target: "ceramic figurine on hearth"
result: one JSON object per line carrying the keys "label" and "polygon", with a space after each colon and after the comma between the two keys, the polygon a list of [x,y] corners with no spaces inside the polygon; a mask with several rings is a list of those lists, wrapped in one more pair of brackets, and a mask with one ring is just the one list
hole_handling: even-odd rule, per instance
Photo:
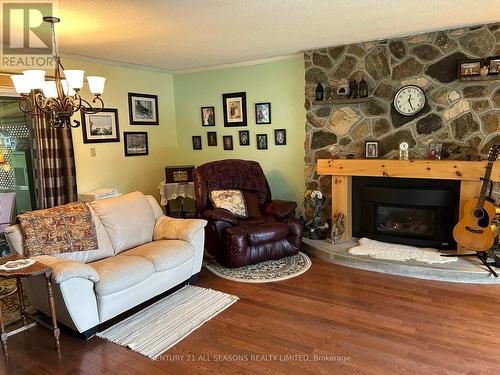
{"label": "ceramic figurine on hearth", "polygon": [[332,225],[332,229],[330,239],[329,243],[336,244],[340,242],[345,231],[345,217],[343,213],[338,213],[333,216]]}
{"label": "ceramic figurine on hearth", "polygon": [[358,84],[356,80],[355,79],[351,79],[350,81],[349,79],[349,89],[350,93],[349,97],[353,99],[359,98],[358,97]]}

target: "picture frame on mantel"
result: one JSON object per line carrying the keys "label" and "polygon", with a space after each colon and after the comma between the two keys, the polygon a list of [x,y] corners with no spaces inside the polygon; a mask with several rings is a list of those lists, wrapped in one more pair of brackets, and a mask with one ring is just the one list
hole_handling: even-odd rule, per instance
{"label": "picture frame on mantel", "polygon": [[246,92],[238,92],[234,93],[222,94],[223,103],[224,127],[232,127],[247,126],[247,117],[246,96]]}
{"label": "picture frame on mantel", "polygon": [[100,112],[94,113],[88,113],[82,110],[81,112],[82,128],[83,144],[94,143],[120,142],[120,136],[118,118],[118,110],[114,108],[103,108]]}
{"label": "picture frame on mantel", "polygon": [[130,125],[159,125],[158,102],[158,96],[149,94],[134,93],[128,92],[129,115]]}
{"label": "picture frame on mantel", "polygon": [[379,151],[378,148],[379,145],[377,141],[366,141],[365,144],[365,158],[370,159],[374,159],[378,158]]}

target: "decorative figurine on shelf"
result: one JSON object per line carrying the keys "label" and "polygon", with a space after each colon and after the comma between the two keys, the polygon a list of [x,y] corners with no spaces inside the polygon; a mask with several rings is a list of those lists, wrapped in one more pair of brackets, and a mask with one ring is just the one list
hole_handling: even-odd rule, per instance
{"label": "decorative figurine on shelf", "polygon": [[364,98],[368,97],[368,86],[367,82],[364,78],[364,76],[362,76],[360,81],[359,84],[359,96],[360,98]]}
{"label": "decorative figurine on shelf", "polygon": [[400,153],[399,158],[401,160],[409,160],[409,153],[408,148],[409,150],[409,144],[406,142],[401,142],[399,146],[399,151],[400,149],[399,155]]}
{"label": "decorative figurine on shelf", "polygon": [[349,97],[350,92],[349,81],[345,79],[343,79],[337,87],[336,92],[337,95],[340,96]]}
{"label": "decorative figurine on shelf", "polygon": [[345,231],[345,217],[343,213],[338,213],[333,216],[332,227],[332,229],[330,238],[328,242],[335,244],[339,243]]}
{"label": "decorative figurine on shelf", "polygon": [[323,101],[324,99],[324,89],[321,83],[319,81],[318,83],[315,90],[315,101]]}
{"label": "decorative figurine on shelf", "polygon": [[358,84],[356,80],[354,79],[350,80],[349,81],[349,87],[350,93],[349,98],[355,99],[358,98]]}
{"label": "decorative figurine on shelf", "polygon": [[480,69],[480,76],[484,77],[488,75],[489,71],[489,67],[486,65],[484,66]]}
{"label": "decorative figurine on shelf", "polygon": [[324,89],[324,100],[330,100],[334,98],[335,89],[334,91],[334,89],[330,83],[328,83]]}

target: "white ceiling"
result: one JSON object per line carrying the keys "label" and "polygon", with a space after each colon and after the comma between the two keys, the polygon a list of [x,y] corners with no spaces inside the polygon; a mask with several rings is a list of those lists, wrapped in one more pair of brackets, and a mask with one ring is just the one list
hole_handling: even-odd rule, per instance
{"label": "white ceiling", "polygon": [[174,71],[259,59],[294,53],[307,49],[383,38],[467,25],[500,21],[500,0],[282,0],[59,0],[56,15],[62,18],[57,30],[61,51],[69,53]]}

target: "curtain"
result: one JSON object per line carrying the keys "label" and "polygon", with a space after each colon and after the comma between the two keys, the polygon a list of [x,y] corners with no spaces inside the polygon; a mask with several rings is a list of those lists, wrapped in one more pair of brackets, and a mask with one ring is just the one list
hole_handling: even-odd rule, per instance
{"label": "curtain", "polygon": [[71,132],[71,128],[52,128],[49,124],[50,117],[42,116],[32,116],[32,127],[34,134],[35,148],[34,153],[36,173],[36,179],[38,203],[40,209],[48,208],[67,203],[72,202],[77,200],[76,186],[76,178],[73,145]]}

